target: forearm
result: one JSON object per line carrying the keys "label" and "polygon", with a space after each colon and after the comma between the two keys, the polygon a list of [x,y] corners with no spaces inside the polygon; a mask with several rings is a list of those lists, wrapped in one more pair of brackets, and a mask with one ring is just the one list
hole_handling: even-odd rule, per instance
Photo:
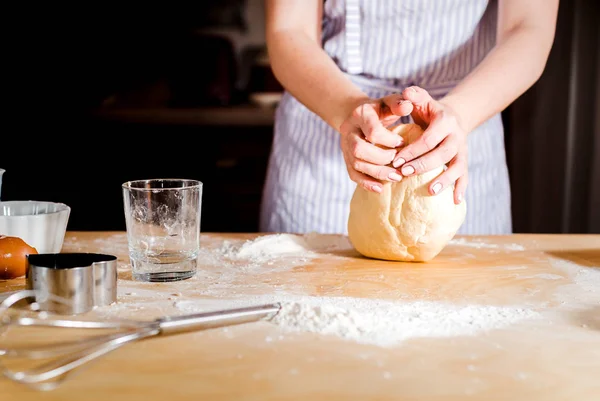
{"label": "forearm", "polygon": [[283,87],[308,108],[337,130],[353,108],[368,99],[367,95],[363,92],[344,75],[333,61],[316,42],[303,32],[290,29],[271,33],[267,38],[268,49],[270,56],[272,70]]}
{"label": "forearm", "polygon": [[547,35],[543,35],[537,29],[523,28],[518,28],[504,38],[470,74],[441,101],[451,107],[459,116],[461,125],[466,132],[470,132],[489,118],[503,110],[535,83],[543,72],[551,45],[548,41]]}

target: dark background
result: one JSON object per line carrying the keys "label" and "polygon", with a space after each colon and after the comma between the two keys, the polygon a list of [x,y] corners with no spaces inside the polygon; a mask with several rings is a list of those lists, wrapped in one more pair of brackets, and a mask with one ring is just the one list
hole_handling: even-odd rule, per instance
{"label": "dark background", "polygon": [[[31,9],[27,19],[10,33],[6,54],[4,126],[0,132],[0,167],[4,169],[1,200],[32,199],[64,202],[72,207],[68,230],[125,230],[121,186],[126,180],[162,177],[199,178],[204,184],[202,231],[249,232],[258,231],[258,212],[273,130],[273,109],[256,106],[251,100],[251,93],[281,91],[264,60],[264,18],[261,0],[200,1],[181,9],[130,8],[118,5],[88,3],[83,7]],[[543,77],[534,86],[503,113],[512,190],[514,232],[600,232],[600,9],[598,0],[562,0],[555,43]]]}

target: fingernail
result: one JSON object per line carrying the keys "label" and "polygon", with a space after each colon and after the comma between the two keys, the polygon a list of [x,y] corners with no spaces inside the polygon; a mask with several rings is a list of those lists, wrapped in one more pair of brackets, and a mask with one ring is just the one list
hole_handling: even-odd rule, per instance
{"label": "fingernail", "polygon": [[398,103],[400,105],[412,103],[408,100],[399,100]]}
{"label": "fingernail", "polygon": [[436,194],[441,190],[442,186],[442,184],[438,182],[433,185],[432,190],[433,193]]}
{"label": "fingernail", "polygon": [[390,173],[388,177],[392,180],[394,181],[398,181],[402,180],[402,176],[401,175],[394,172],[392,173]]}
{"label": "fingernail", "polygon": [[409,175],[413,174],[415,171],[415,169],[411,166],[406,166],[402,168],[402,174],[406,176]]}
{"label": "fingernail", "polygon": [[405,163],[405,160],[403,158],[399,158],[393,161],[393,165],[396,169],[397,168],[401,165]]}
{"label": "fingernail", "polygon": [[373,185],[372,184],[371,189],[374,191],[378,193],[381,193],[382,191],[382,187],[378,185]]}
{"label": "fingernail", "polygon": [[403,144],[404,140],[400,137],[399,137],[396,143],[397,143],[395,147],[398,147]]}
{"label": "fingernail", "polygon": [[408,90],[415,93],[417,92],[415,88],[413,87],[409,87]]}
{"label": "fingernail", "polygon": [[459,203],[462,203],[463,199],[463,194],[461,193],[458,194],[458,199]]}

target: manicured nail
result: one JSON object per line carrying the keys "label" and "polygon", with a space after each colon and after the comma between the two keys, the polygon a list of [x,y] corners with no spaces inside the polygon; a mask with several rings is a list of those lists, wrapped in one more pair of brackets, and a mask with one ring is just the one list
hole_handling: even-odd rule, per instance
{"label": "manicured nail", "polygon": [[402,168],[402,174],[406,176],[413,174],[415,171],[415,169],[411,166],[406,166]]}
{"label": "manicured nail", "polygon": [[396,169],[397,168],[401,165],[405,163],[405,160],[403,158],[399,158],[393,161],[393,165]]}
{"label": "manicured nail", "polygon": [[408,100],[399,100],[398,103],[400,105],[406,104],[410,104],[411,102]]}
{"label": "manicured nail", "polygon": [[374,191],[378,193],[381,193],[382,191],[382,187],[378,185],[373,185],[372,184],[371,189]]}
{"label": "manicured nail", "polygon": [[398,140],[396,142],[396,146],[394,147],[398,147],[402,145],[404,141],[402,137],[398,137]]}
{"label": "manicured nail", "polygon": [[401,175],[394,172],[392,173],[390,173],[388,177],[392,180],[394,181],[398,181],[402,180],[402,176]]}
{"label": "manicured nail", "polygon": [[442,184],[438,182],[433,185],[432,190],[433,193],[436,194],[441,190],[442,186]]}

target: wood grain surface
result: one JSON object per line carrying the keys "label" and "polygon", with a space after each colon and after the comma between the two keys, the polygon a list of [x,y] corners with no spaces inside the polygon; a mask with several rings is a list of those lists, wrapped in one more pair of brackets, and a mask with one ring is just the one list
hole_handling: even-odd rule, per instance
{"label": "wood grain surface", "polygon": [[[524,306],[540,313],[540,318],[473,335],[437,337],[412,337],[390,348],[316,333],[287,333],[268,321],[147,339],[124,346],[79,370],[53,391],[40,392],[0,377],[0,400],[12,400],[172,400],[545,400],[600,401],[600,235],[520,235],[489,237],[456,237],[434,261],[425,264],[377,261],[363,258],[349,247],[330,250],[315,257],[252,267],[231,262],[226,264],[216,256],[226,243],[235,245],[254,238],[259,234],[203,234],[198,274],[190,280],[173,283],[144,283],[132,281],[128,263],[126,237],[122,232],[68,232],[62,252],[101,252],[119,256],[119,299],[116,304],[97,309],[82,318],[105,319],[119,318],[145,320],[183,312],[176,306],[183,302],[208,302],[233,297],[250,297],[267,294],[337,297],[373,298],[403,302],[425,301],[459,305]],[[84,335],[78,331],[20,329],[3,333],[0,340],[4,344],[30,344]],[[5,293],[25,288],[23,278],[0,282],[0,291]],[[324,242],[333,236],[322,236]]]}

